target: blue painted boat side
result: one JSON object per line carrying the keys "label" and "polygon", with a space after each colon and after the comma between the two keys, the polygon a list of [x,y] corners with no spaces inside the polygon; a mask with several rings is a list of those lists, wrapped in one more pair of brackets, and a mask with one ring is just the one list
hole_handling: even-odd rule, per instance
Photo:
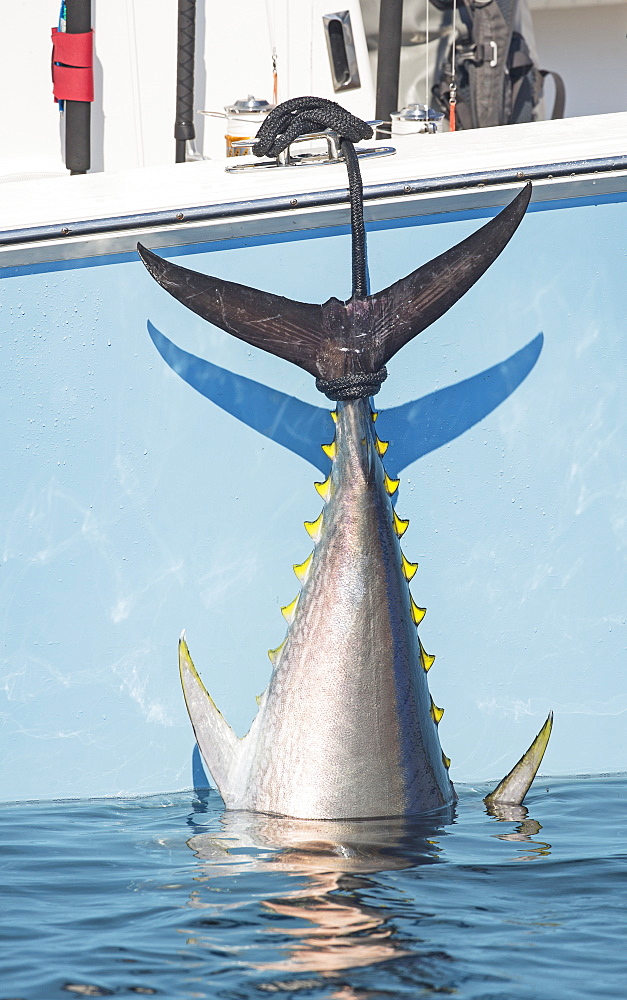
{"label": "blue painted boat side", "polygon": [[[176,643],[185,627],[199,670],[219,706],[240,733],[246,732],[271,669],[265,651],[278,645],[285,632],[280,610],[297,592],[291,566],[307,556],[309,541],[301,523],[318,515],[318,444],[333,437],[332,422],[309,376],[208,326],[158,289],[132,254],[4,269],[0,286],[3,393],[0,600],[3,627],[2,800],[153,792],[190,786],[192,737],[177,679]],[[397,512],[410,520],[403,547],[420,568],[411,586],[417,603],[429,609],[420,633],[426,649],[438,657],[428,677],[435,701],[447,710],[439,730],[455,781],[497,778],[515,761],[551,707],[557,720],[543,769],[554,774],[625,770],[625,555],[627,551],[624,264],[627,244],[627,195],[535,205],[504,254],[460,303],[395,358],[377,401],[379,435],[392,441],[385,462],[402,473]],[[174,248],[165,255],[224,277],[312,302],[350,294],[349,236],[336,228]],[[373,223],[368,237],[372,288],[382,287],[470,234],[487,212]]]}

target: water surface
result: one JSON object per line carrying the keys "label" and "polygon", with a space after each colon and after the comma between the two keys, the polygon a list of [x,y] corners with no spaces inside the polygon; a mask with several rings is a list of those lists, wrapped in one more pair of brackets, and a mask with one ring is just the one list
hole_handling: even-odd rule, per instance
{"label": "water surface", "polygon": [[0,936],[0,1000],[54,1000],[73,996],[148,995],[182,998],[349,1000],[388,1000],[452,995],[459,1000],[560,1000],[624,996],[627,988],[627,849],[625,776],[537,780],[516,818],[487,816],[482,799],[488,788],[458,787],[460,799],[454,816],[416,823],[310,824],[225,812],[217,793],[179,793],[148,798],[16,804],[0,807]]}

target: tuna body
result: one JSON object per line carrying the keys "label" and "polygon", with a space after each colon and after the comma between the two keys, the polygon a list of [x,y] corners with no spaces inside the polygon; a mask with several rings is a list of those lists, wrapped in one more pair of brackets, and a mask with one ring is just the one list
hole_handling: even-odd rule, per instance
{"label": "tuna body", "polygon": [[[369,401],[364,399],[338,404],[331,475],[319,491],[327,498],[320,520],[307,526],[315,545],[311,559],[296,570],[303,583],[293,611],[285,642],[275,654],[271,679],[250,732],[241,740],[233,738],[224,769],[214,767],[214,739],[190,702],[200,700],[192,689],[188,705],[202,752],[228,807],[309,819],[367,818],[421,814],[451,803],[455,797],[439,742],[435,710],[429,693],[426,673],[430,660],[422,649],[414,620],[421,614],[411,599],[408,580],[414,568],[402,556],[399,539],[404,523],[396,517],[389,495],[395,488],[383,469]],[[185,692],[200,681],[182,656],[182,675]],[[205,695],[204,712],[213,713],[215,708]]]}

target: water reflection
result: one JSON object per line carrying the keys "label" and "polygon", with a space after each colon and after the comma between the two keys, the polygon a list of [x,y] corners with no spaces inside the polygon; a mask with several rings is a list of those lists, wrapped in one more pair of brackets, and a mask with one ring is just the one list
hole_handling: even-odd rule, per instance
{"label": "water reflection", "polygon": [[[367,875],[438,863],[441,853],[439,839],[454,816],[450,809],[428,820],[306,821],[229,811],[223,815],[221,833],[196,833],[187,843],[199,861],[201,881],[219,876],[258,873],[283,873],[297,882],[293,889],[262,899],[260,904],[265,917],[277,917],[264,924],[264,932],[276,937],[276,943],[267,941],[274,955],[270,961],[267,954],[249,963],[257,971],[270,970],[292,973],[316,973],[324,976],[412,955],[397,935],[391,910],[364,902],[363,896],[374,895],[375,885]],[[189,904],[195,907],[208,906],[196,892]]]}
{"label": "water reflection", "polygon": [[[268,991],[297,991],[325,985],[336,992],[323,995],[341,1000],[361,1000],[380,995],[344,981],[346,972],[400,961],[397,972],[403,981],[428,990],[449,993],[458,989],[459,963],[447,950],[429,948],[429,927],[435,912],[423,913],[398,881],[375,876],[454,861],[444,850],[455,817],[452,809],[427,819],[355,821],[305,821],[240,812],[224,812],[219,831],[209,833],[201,825],[206,804],[199,800],[196,813],[188,820],[194,832],[187,844],[197,859],[196,887],[187,905],[205,912],[187,941],[223,955],[228,966],[232,959],[265,978],[256,988]],[[523,844],[526,850],[513,860],[534,860],[549,853],[550,845],[535,839],[542,826],[522,807],[495,806],[490,810],[491,820],[484,818],[480,836]],[[493,822],[511,824],[504,832],[494,833]],[[416,926],[424,923],[426,934],[416,937]],[[238,929],[247,925],[247,934],[239,941]],[[229,887],[229,876],[244,876]],[[258,880],[257,874],[278,876]]]}
{"label": "water reflection", "polygon": [[528,843],[533,845],[528,853],[522,854],[511,860],[518,861],[530,861],[550,855],[551,847],[549,843],[532,839],[543,828],[538,821],[529,817],[527,808],[523,805],[491,804],[486,806],[487,813],[499,822],[518,822],[519,824],[515,831],[492,835],[498,840]]}

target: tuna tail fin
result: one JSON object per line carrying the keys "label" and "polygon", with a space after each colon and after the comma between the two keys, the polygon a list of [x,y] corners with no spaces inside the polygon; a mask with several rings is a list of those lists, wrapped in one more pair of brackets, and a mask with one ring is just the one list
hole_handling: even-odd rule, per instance
{"label": "tuna tail fin", "polygon": [[195,313],[239,339],[293,363],[320,379],[333,379],[348,374],[377,372],[398,350],[447,311],[485,272],[508,243],[523,217],[531,196],[531,185],[527,184],[508,206],[481,228],[457,245],[385,289],[365,298],[352,298],[345,304],[334,298],[322,305],[300,302],[222,279],[201,274],[165,260],[139,244],[138,251],[149,272],[161,286]]}
{"label": "tuna tail fin", "polygon": [[510,772],[484,800],[489,811],[495,811],[500,806],[520,805],[530,787],[542,761],[551,734],[553,719],[553,713],[551,712],[542,728],[529,748]]}
{"label": "tuna tail fin", "polygon": [[372,297],[375,314],[375,331],[381,330],[382,349],[379,361],[382,366],[402,347],[440,317],[465,294],[497,258],[514,234],[524,215],[531,197],[532,187],[528,182],[511,203],[485,225],[458,244]]}
{"label": "tuna tail fin", "polygon": [[303,303],[237,283],[199,273],[165,260],[138,243],[137,247],[140,257],[151,275],[162,287],[196,314],[243,341],[289,361],[317,376],[316,360],[322,340],[322,305]]}
{"label": "tuna tail fin", "polygon": [[202,756],[226,804],[229,797],[240,755],[240,742],[218,709],[206,690],[191,659],[184,635],[179,639],[179,664],[182,687],[189,715]]}

